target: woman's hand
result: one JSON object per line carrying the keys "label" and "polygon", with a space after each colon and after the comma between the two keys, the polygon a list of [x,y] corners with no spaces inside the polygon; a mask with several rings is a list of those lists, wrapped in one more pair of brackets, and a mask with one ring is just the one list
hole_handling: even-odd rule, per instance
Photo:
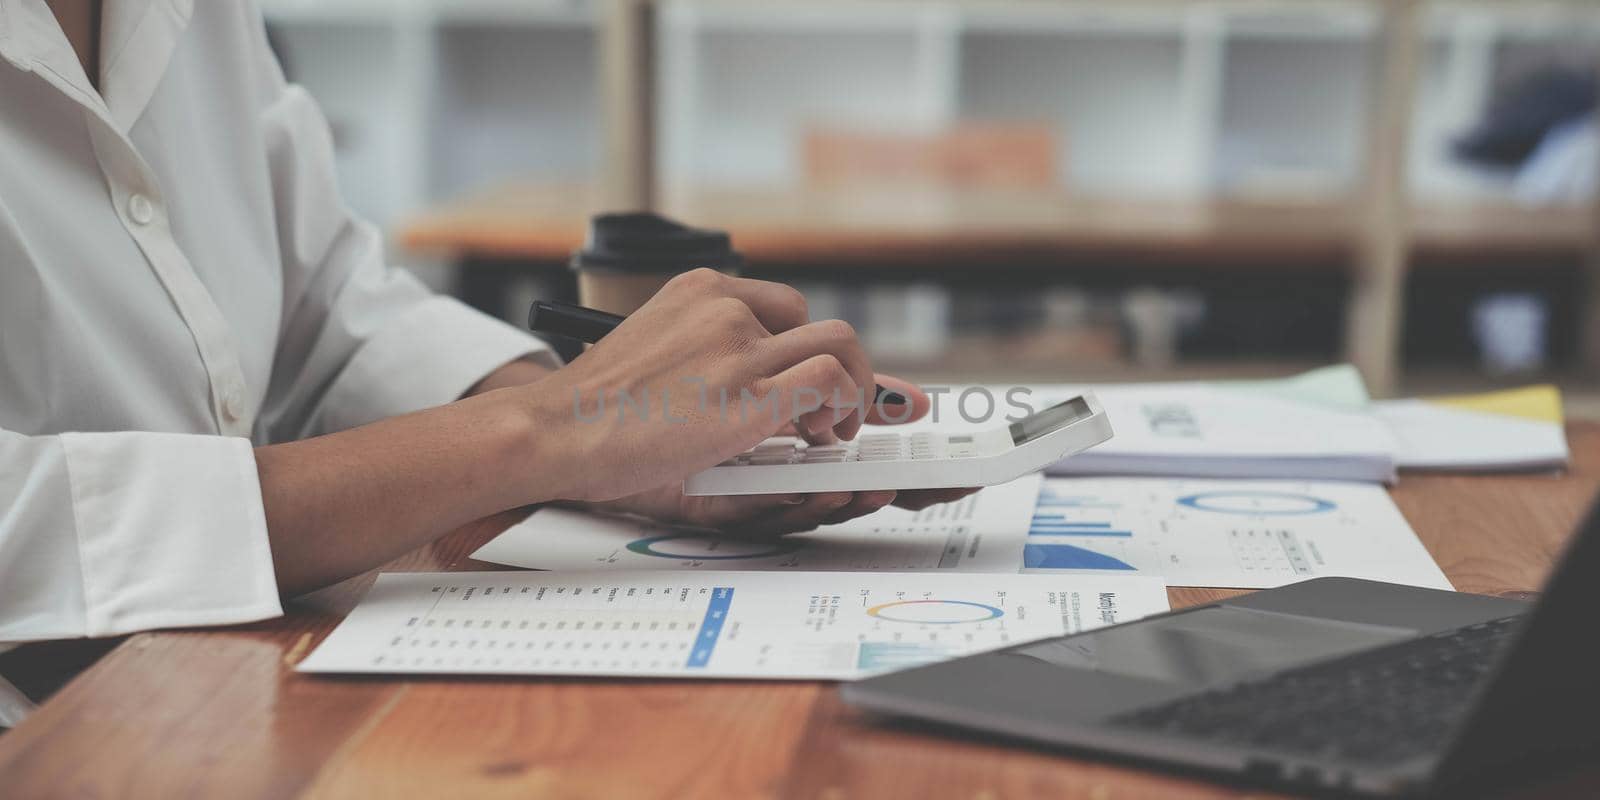
{"label": "woman's hand", "polygon": [[[730,277],[711,270],[697,270],[674,277],[657,295],[571,364],[529,386],[500,391],[518,393],[534,413],[539,463],[528,464],[528,474],[550,482],[543,487],[557,498],[580,501],[609,501],[680,483],[687,476],[720,463],[792,425],[809,440],[823,442],[853,438],[867,417],[912,419],[926,412],[928,400],[920,391],[908,396],[912,406],[871,409],[875,376],[852,327],[839,320],[810,322],[804,298],[793,288],[777,283]],[[892,389],[911,389],[905,382],[890,381]]]}
{"label": "woman's hand", "polygon": [[[611,501],[585,505],[598,510],[637,514],[668,523],[715,529],[743,536],[770,536],[810,530],[821,525],[840,523],[873,512],[890,504],[914,510],[960,499],[977,489],[943,489],[896,491],[835,492],[800,494],[730,496],[683,496],[679,482]],[[901,424],[925,417],[930,407],[929,397],[913,384],[890,376],[877,375],[874,382],[907,398],[907,406],[868,410],[867,424]],[[779,435],[792,435],[793,430],[784,430]]]}

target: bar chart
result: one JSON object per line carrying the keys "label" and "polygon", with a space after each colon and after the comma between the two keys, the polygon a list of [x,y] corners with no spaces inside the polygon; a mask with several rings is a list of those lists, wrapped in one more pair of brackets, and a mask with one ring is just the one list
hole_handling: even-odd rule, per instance
{"label": "bar chart", "polygon": [[1122,478],[1051,478],[1043,485],[1030,522],[1022,560],[1023,571],[1160,575],[1173,585],[1267,588],[1319,576],[1368,577],[1437,588],[1450,586],[1381,487],[1367,484],[1300,481],[1236,481],[1126,477]]}

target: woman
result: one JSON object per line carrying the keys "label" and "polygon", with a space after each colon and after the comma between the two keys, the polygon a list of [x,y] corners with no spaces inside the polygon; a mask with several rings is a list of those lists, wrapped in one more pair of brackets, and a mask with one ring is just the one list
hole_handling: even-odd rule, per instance
{"label": "woman", "polygon": [[[326,122],[305,92],[285,82],[266,44],[259,13],[246,3],[215,0],[0,0],[0,405],[0,643],[111,635],[147,628],[238,623],[281,614],[280,600],[370,569],[478,517],[535,502],[567,501],[701,525],[783,533],[865,514],[893,501],[916,508],[961,494],[872,492],[694,500],[680,496],[678,482],[786,428],[790,414],[813,441],[852,437],[863,422],[883,421],[846,400],[877,381],[907,396],[912,408],[889,415],[912,420],[927,411],[928,397],[902,381],[874,375],[852,330],[837,321],[810,322],[800,295],[789,287],[700,271],[680,276],[604,341],[564,368],[537,340],[442,297],[383,265],[379,235],[340,204]],[[688,385],[716,396],[776,398],[784,415],[710,413]],[[656,401],[646,419],[579,413],[578,403],[624,395]],[[0,680],[0,726],[14,723],[28,706]],[[801,398],[835,398],[821,409]]]}

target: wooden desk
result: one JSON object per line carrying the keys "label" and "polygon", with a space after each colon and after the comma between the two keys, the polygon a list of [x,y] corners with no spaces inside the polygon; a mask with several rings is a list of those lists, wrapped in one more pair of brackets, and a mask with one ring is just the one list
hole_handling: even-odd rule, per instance
{"label": "wooden desk", "polygon": [[[885,188],[872,190],[730,190],[682,192],[663,198],[663,210],[693,224],[723,227],[753,263],[855,267],[865,264],[926,268],[931,264],[964,264],[975,267],[1046,268],[1101,258],[1186,266],[1268,267],[1281,270],[1344,267],[1353,256],[1361,223],[1355,207],[1334,201],[1278,202],[1215,199],[1151,200],[1082,197],[1061,192]],[[586,188],[514,183],[469,195],[406,221],[400,228],[400,244],[411,250],[461,259],[564,262],[583,241],[587,216],[601,209],[598,198]],[[1413,215],[1413,248],[1418,256],[1476,261],[1488,258],[1581,259],[1595,237],[1592,215],[1587,208],[1525,209],[1503,204],[1419,207]]]}
{"label": "wooden desk", "polygon": [[[338,679],[296,675],[290,668],[334,626],[373,579],[369,574],[297,602],[282,619],[241,628],[141,634],[130,639],[64,689],[18,729],[0,738],[0,795],[11,797],[391,797],[755,797],[854,798],[903,797],[1238,798],[1245,793],[1199,780],[1169,777],[1033,749],[988,744],[871,721],[841,704],[833,684],[541,679]],[[1407,476],[1393,495],[1455,586],[1465,591],[1515,595],[1536,588],[1600,482],[1600,424],[1579,424],[1569,430],[1576,461],[1569,475],[1494,477]],[[468,527],[387,567],[392,570],[483,569],[465,555],[516,518],[506,515]],[[1532,797],[1600,796],[1600,767],[1529,790]],[[1181,606],[1224,596],[1221,590],[1176,589],[1171,600]]]}

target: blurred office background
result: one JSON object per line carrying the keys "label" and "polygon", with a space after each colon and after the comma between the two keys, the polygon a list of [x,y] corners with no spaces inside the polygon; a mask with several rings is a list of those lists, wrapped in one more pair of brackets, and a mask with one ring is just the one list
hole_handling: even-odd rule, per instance
{"label": "blurred office background", "polygon": [[1595,202],[1600,156],[1594,100],[1600,65],[1600,4],[1583,0],[884,0],[661,0],[264,0],[271,33],[290,74],[320,99],[334,125],[346,198],[391,233],[395,261],[509,319],[534,297],[571,295],[564,255],[580,243],[587,213],[647,202],[692,224],[727,228],[752,257],[749,274],[787,279],[805,290],[817,316],[840,316],[857,325],[882,367],[931,380],[1120,380],[1269,375],[1346,359],[1358,363],[1378,395],[1446,392],[1548,380],[1561,384],[1576,415],[1600,411],[1600,216]]}

